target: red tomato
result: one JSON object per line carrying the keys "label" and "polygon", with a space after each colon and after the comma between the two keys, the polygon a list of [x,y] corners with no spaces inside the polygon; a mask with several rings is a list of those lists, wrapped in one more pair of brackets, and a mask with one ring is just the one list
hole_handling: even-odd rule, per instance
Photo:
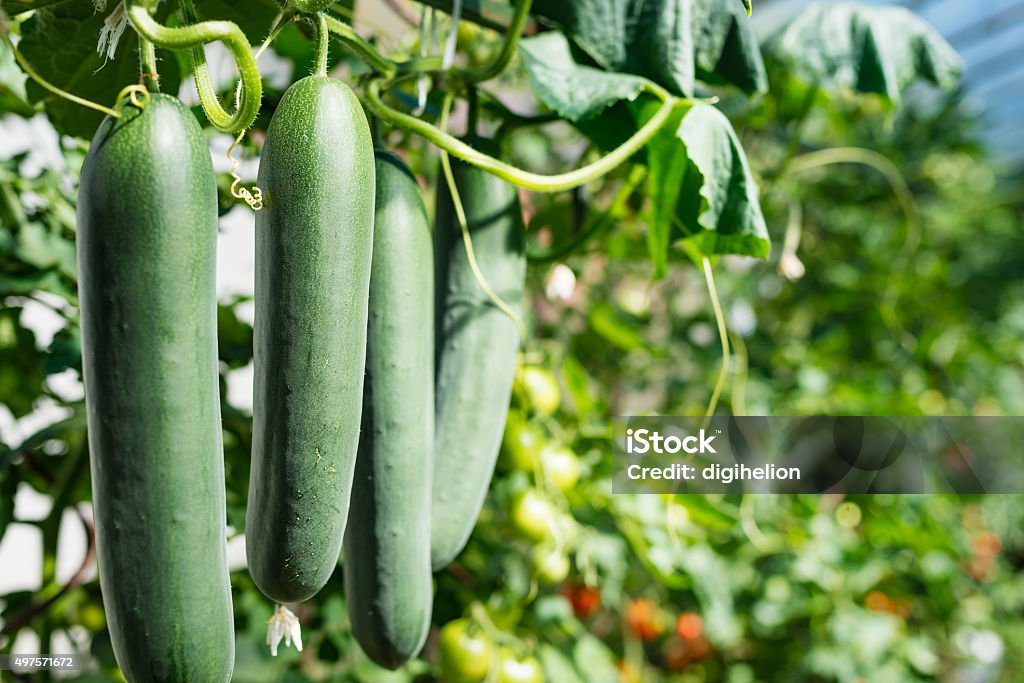
{"label": "red tomato", "polygon": [[650,642],[657,638],[662,630],[658,620],[656,607],[654,603],[646,599],[636,599],[627,604],[625,612],[625,621],[627,629],[634,635],[644,642]]}
{"label": "red tomato", "polygon": [[677,617],[675,631],[679,638],[685,641],[695,640],[703,635],[703,623],[701,617],[694,612],[683,612]]}

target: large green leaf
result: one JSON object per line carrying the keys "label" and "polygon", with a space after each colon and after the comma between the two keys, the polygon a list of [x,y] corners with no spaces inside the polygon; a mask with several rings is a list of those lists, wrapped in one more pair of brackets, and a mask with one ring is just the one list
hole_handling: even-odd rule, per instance
{"label": "large green leaf", "polygon": [[[534,0],[531,13],[545,23],[558,25],[598,64],[607,70],[633,73],[646,77],[679,94],[692,94],[695,80],[714,84],[729,83],[751,93],[767,90],[767,80],[757,42],[747,20],[751,4],[746,0]],[[464,0],[463,17],[500,31],[507,27],[511,9],[508,0]],[[425,3],[448,11],[452,11],[452,0],[420,0]]]}
{"label": "large green leaf", "polygon": [[679,94],[692,95],[696,79],[711,83],[730,83],[750,92],[766,90],[767,82],[759,50],[741,3],[718,0],[539,0],[534,2],[534,12],[562,26],[571,39],[599,65],[609,71],[628,72],[646,77]]}
{"label": "large green leaf", "polygon": [[[713,106],[680,102],[666,125],[646,147],[652,214],[648,232],[648,250],[657,278],[667,272],[669,248],[674,231],[687,239],[689,249],[702,255],[733,254],[767,257],[770,245],[758,198],[758,189],[750,171],[744,151],[727,118]],[[644,79],[627,74],[603,71],[576,63],[565,36],[555,31],[522,42],[524,63],[538,98],[546,105],[588,133],[613,113],[623,114],[621,103],[628,103],[633,116],[619,117],[615,133],[623,137],[632,133],[662,105],[653,98],[638,98],[645,85]]]}
{"label": "large green leaf", "polygon": [[20,322],[21,309],[14,307],[0,309],[0,404],[4,404],[17,419],[32,411],[36,397],[42,393],[42,386],[46,377],[43,367],[43,355],[36,346],[34,333],[22,326]]}
{"label": "large green leaf", "polygon": [[51,7],[73,1],[71,0],[0,0],[0,9],[10,15],[14,15],[25,12]]}
{"label": "large green leaf", "polygon": [[253,45],[258,45],[265,39],[280,8],[271,0],[252,0],[242,3],[225,0],[201,0],[197,4],[197,10],[200,20],[216,19],[232,21],[240,27]]}
{"label": "large green leaf", "polygon": [[[95,12],[91,0],[72,0],[37,12],[23,25],[23,37],[18,47],[40,76],[62,89],[102,105],[112,106],[121,88],[139,81],[139,65],[137,41],[129,28],[125,30],[113,59],[109,60],[97,53],[97,44],[106,15]],[[52,122],[59,132],[77,137],[90,138],[104,115],[55,95],[30,80],[27,86],[28,97],[34,102],[42,101]],[[176,59],[163,59],[160,63],[162,90],[177,94],[180,82],[180,73]]]}
{"label": "large green leaf", "polygon": [[525,66],[534,91],[544,104],[558,113],[562,117],[574,122],[589,118],[613,104],[622,100],[634,100],[645,88],[645,79],[628,74],[607,72],[591,67],[578,64],[573,57],[568,40],[560,32],[548,32],[534,38],[523,40],[520,45]]}
{"label": "large green leaf", "polygon": [[[758,188],[749,168],[745,153],[728,119],[716,108],[706,103],[679,106],[670,121],[646,147],[652,212],[648,235],[648,245],[657,278],[667,271],[668,250],[676,225],[681,229],[688,251],[704,256],[727,254],[768,257],[770,242],[758,197]],[[644,119],[653,114],[653,105],[647,103],[638,108],[639,116]]]}
{"label": "large green leaf", "polygon": [[878,93],[897,103],[903,90],[914,81],[922,79],[948,90],[956,85],[962,71],[962,63],[957,53],[931,26],[907,9],[899,7],[876,7],[849,3],[812,5],[767,43],[767,52],[792,74],[808,82],[826,87],[844,87],[863,92]]}

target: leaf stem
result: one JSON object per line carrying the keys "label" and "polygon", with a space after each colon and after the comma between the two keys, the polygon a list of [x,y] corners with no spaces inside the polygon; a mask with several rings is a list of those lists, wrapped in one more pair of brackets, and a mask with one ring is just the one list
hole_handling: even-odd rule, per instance
{"label": "leaf stem", "polygon": [[528,18],[532,4],[532,0],[517,0],[515,6],[514,13],[500,53],[492,63],[483,67],[462,70],[458,72],[459,79],[465,83],[477,83],[486,81],[499,75],[505,70],[514,54]]}
{"label": "leaf stem", "polygon": [[[520,317],[491,287],[482,272],[477,261],[471,238],[467,219],[459,191],[454,179],[449,156],[443,149],[440,158],[443,173],[448,186],[453,207],[460,227],[462,238],[468,261],[474,276],[478,284],[495,306],[511,319],[516,326],[520,335],[520,344],[525,343],[528,336],[528,332],[524,323]],[[441,125],[446,125],[453,96],[449,91],[442,108]]]}
{"label": "leaf stem", "polygon": [[722,363],[718,378],[705,414],[705,420],[702,427],[706,428],[715,411],[728,374],[730,362],[729,337],[724,314],[717,291],[710,261],[705,255],[702,259],[702,267],[717,325],[722,347]]}
{"label": "leaf stem", "polygon": [[420,136],[446,152],[520,187],[539,192],[558,192],[570,189],[600,178],[627,160],[652,139],[668,119],[676,103],[680,100],[654,84],[646,84],[646,89],[664,102],[651,119],[619,147],[592,163],[570,172],[552,175],[545,175],[528,172],[483,153],[431,124],[391,108],[382,101],[381,90],[385,85],[384,79],[376,78],[369,82],[366,89],[366,102],[373,113],[389,124]]}
{"label": "leaf stem", "polygon": [[327,29],[347,47],[375,70],[386,77],[392,77],[397,73],[399,68],[396,63],[385,57],[360,35],[349,24],[329,15],[322,15],[326,24]]}
{"label": "leaf stem", "polygon": [[[130,5],[127,11],[132,24],[141,36],[158,46],[167,49],[189,49],[193,63],[197,89],[203,110],[212,125],[223,132],[237,133],[249,127],[257,116],[262,95],[261,77],[249,43],[241,29],[234,22],[218,20],[198,22],[193,0],[180,0],[180,4],[187,26],[173,28],[161,25],[151,17],[146,8],[139,4]],[[221,105],[211,79],[203,45],[216,41],[222,41],[234,57],[242,82],[235,113],[229,115]]]}
{"label": "leaf stem", "polygon": [[546,263],[562,260],[568,255],[594,236],[611,225],[613,220],[620,214],[625,204],[642,183],[647,173],[647,169],[643,166],[638,164],[633,167],[628,178],[613,198],[609,208],[597,217],[591,220],[581,233],[568,243],[554,248],[545,253],[534,253],[528,254],[528,259],[533,262]]}
{"label": "leaf stem", "polygon": [[884,155],[869,149],[854,147],[834,147],[807,153],[791,159],[783,169],[785,173],[792,174],[835,164],[849,163],[863,165],[876,170],[887,182],[901,207],[905,220],[905,229],[903,238],[891,267],[879,309],[887,325],[905,349],[913,349],[917,339],[902,325],[897,312],[899,295],[895,285],[898,280],[897,275],[905,271],[912,255],[919,245],[922,228],[915,198],[906,180],[898,167]]}

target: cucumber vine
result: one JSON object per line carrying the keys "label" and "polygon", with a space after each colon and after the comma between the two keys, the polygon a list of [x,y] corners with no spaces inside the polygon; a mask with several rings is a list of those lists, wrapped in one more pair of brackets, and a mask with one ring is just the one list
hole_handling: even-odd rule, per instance
{"label": "cucumber vine", "polygon": [[[647,144],[669,119],[675,107],[689,102],[651,82],[644,83],[644,91],[663,102],[654,115],[622,145],[587,165],[565,173],[546,175],[529,172],[483,153],[435,125],[387,105],[384,94],[410,77],[433,75],[444,80],[451,93],[466,94],[477,85],[503,74],[513,57],[532,7],[532,0],[517,0],[502,46],[492,63],[477,67],[461,68],[447,64],[443,56],[426,56],[398,62],[383,55],[348,24],[326,12],[299,15],[295,9],[287,9],[278,16],[260,53],[288,22],[299,16],[309,18],[315,27],[315,72],[327,74],[326,35],[330,34],[372,69],[375,75],[366,81],[362,99],[371,113],[390,125],[423,138],[445,152],[517,186],[540,192],[561,192],[598,179],[624,162]],[[155,48],[190,51],[197,91],[204,114],[215,129],[237,136],[251,126],[259,112],[262,94],[262,80],[251,45],[236,23],[222,20],[199,21],[194,0],[178,0],[185,25],[176,27],[162,25],[152,15],[157,0],[125,0],[125,12],[140,38],[140,80],[151,92],[158,89]],[[233,55],[240,77],[233,114],[228,112],[220,102],[207,65],[204,45],[221,41]],[[68,93],[44,81],[33,71],[4,32],[3,38],[27,73],[48,90],[71,101],[116,117],[117,111]],[[511,126],[546,123],[552,116],[525,117],[514,114],[490,96],[486,107],[508,121]]]}

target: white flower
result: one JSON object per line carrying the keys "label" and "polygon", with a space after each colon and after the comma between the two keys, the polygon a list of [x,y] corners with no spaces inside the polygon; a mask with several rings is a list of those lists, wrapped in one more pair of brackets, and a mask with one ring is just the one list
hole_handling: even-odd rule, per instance
{"label": "white flower", "polygon": [[[123,2],[119,3],[105,20],[98,40],[97,49],[98,54],[105,55],[105,60],[114,59],[118,43],[129,21]],[[96,3],[97,10],[102,11],[106,5],[106,0]]]}
{"label": "white flower", "polygon": [[290,610],[283,605],[278,605],[272,617],[268,622],[267,643],[270,647],[272,656],[276,656],[278,647],[283,638],[286,646],[294,644],[297,651],[302,652],[302,645],[299,620]]}
{"label": "white flower", "polygon": [[545,295],[548,300],[554,302],[565,302],[571,299],[574,293],[576,284],[576,277],[572,269],[565,264],[559,263],[552,268],[545,279]]}
{"label": "white flower", "polygon": [[795,253],[783,253],[778,264],[779,271],[785,278],[791,281],[798,280],[803,277],[806,271],[805,266]]}

